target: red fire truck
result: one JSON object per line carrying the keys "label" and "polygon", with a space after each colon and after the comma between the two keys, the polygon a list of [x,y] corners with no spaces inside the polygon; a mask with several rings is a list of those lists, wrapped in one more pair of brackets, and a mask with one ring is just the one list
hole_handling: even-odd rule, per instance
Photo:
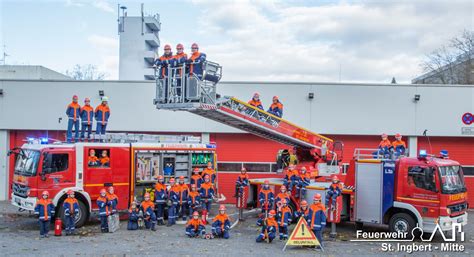
{"label": "red fire truck", "polygon": [[[12,185],[11,203],[23,210],[34,210],[37,198],[43,190],[48,190],[57,209],[56,212],[63,216],[62,203],[66,197],[66,192],[70,189],[74,191],[76,197],[79,201],[80,211],[76,218],[76,226],[81,226],[89,219],[91,212],[98,209],[95,202],[99,195],[100,190],[105,187],[113,186],[119,199],[118,210],[127,210],[133,200],[141,201],[145,191],[150,190],[156,182],[158,175],[163,175],[166,183],[171,177],[184,176],[188,184],[193,168],[205,168],[208,162],[216,163],[215,144],[203,143],[200,137],[190,136],[174,136],[127,134],[109,134],[104,138],[100,138],[106,142],[63,143],[59,142],[49,144],[48,139],[39,139],[29,138],[27,143],[18,148],[11,149],[10,153],[16,155]],[[91,162],[89,156],[95,156],[99,158],[107,157],[109,162]]]}
{"label": "red fire truck", "polygon": [[[309,168],[314,179],[308,187],[307,200],[311,200],[314,194],[319,193],[324,197],[333,175],[338,174],[344,183],[337,221],[341,219],[353,221],[359,226],[365,223],[388,224],[392,231],[410,232],[416,226],[425,231],[432,232],[437,224],[444,230],[450,230],[453,223],[467,224],[467,194],[462,169],[458,162],[448,159],[446,155],[442,157],[435,157],[422,153],[416,157],[387,158],[375,153],[379,149],[357,149],[349,166],[341,167],[343,144],[307,130],[235,98],[222,96],[216,93],[216,87],[223,70],[217,63],[207,62],[203,64],[204,72],[202,77],[179,74],[180,78],[170,76],[157,80],[155,104],[158,109],[187,111],[242,130],[264,138],[285,144],[293,148],[292,154],[288,149],[281,150],[277,157],[277,166],[280,174],[293,159],[298,161],[297,168],[304,166]],[[252,179],[249,194],[249,204],[256,205],[259,185],[263,183],[263,179]],[[272,185],[277,188],[283,184],[283,178],[270,179]],[[294,210],[299,207],[299,200],[292,195],[290,207]],[[182,94],[175,88],[187,88]],[[167,74],[178,74],[176,71]]]}

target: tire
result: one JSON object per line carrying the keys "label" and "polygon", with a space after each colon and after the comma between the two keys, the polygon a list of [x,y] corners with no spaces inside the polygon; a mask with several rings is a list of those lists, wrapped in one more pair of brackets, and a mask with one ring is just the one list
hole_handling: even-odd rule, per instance
{"label": "tire", "polygon": [[404,213],[397,213],[390,218],[389,223],[389,228],[391,232],[399,232],[408,233],[409,236],[415,227],[416,225],[415,221],[412,217],[411,215]]}
{"label": "tire", "polygon": [[[79,213],[76,217],[75,223],[75,227],[78,228],[84,226],[88,219],[89,214],[86,206],[82,201],[78,201],[79,209]],[[64,205],[63,207],[64,202],[61,202],[59,208],[58,207],[59,216],[61,219],[63,228],[65,228],[66,221],[65,218],[64,209]]]}
{"label": "tire", "polygon": [[356,230],[362,230],[363,228],[363,222],[357,222],[356,220],[355,225]]}

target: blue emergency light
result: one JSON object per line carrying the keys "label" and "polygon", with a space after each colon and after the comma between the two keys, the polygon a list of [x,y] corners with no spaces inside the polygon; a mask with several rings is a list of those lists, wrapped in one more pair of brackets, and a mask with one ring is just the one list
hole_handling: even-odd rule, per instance
{"label": "blue emergency light", "polygon": [[449,155],[447,150],[441,150],[440,153],[441,157],[446,158],[450,157],[449,156]]}
{"label": "blue emergency light", "polygon": [[419,158],[426,158],[427,157],[427,153],[425,149],[424,151],[423,149],[419,151]]}
{"label": "blue emergency light", "polygon": [[35,140],[35,138],[31,137],[27,137],[27,141],[29,144],[33,144]]}
{"label": "blue emergency light", "polygon": [[40,143],[43,144],[48,144],[49,140],[48,138],[43,137],[41,138],[40,139]]}

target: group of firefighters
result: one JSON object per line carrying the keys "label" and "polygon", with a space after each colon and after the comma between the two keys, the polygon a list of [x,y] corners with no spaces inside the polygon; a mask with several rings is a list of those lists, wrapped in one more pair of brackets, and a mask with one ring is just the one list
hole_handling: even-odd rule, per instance
{"label": "group of firefighters", "polygon": [[395,134],[395,138],[396,140],[392,142],[388,139],[388,135],[384,133],[381,136],[382,140],[380,142],[378,146],[378,151],[374,152],[374,156],[387,156],[398,157],[406,154],[406,144],[402,139],[402,137],[400,133]]}
{"label": "group of firefighters", "polygon": [[[282,117],[283,113],[283,105],[280,101],[278,96],[273,96],[272,101],[272,103],[268,109],[267,112],[272,114],[280,118]],[[260,94],[256,92],[248,103],[250,105],[259,109],[264,110],[262,103],[260,99]]]}
{"label": "group of firefighters", "polygon": [[[96,127],[96,135],[105,135],[106,131],[106,127],[110,116],[110,109],[108,105],[108,97],[104,95],[101,99],[101,104],[97,106],[94,110],[90,103],[90,98],[84,98],[84,106],[81,107],[78,103],[79,99],[77,95],[72,96],[72,102],[68,105],[66,110],[66,114],[68,118],[67,135],[67,142],[77,142],[86,138],[86,131],[87,133],[87,139],[91,138],[93,123],[94,118],[97,124]],[[74,139],[72,133],[74,128],[75,132]],[[80,124],[82,124],[82,128],[80,128]]]}

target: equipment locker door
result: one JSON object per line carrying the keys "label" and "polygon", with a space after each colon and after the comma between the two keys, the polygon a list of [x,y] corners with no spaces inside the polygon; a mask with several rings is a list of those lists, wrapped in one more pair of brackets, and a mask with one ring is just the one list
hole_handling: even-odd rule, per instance
{"label": "equipment locker door", "polygon": [[383,182],[382,163],[366,163],[356,162],[356,199],[355,220],[361,222],[382,223],[382,190]]}

